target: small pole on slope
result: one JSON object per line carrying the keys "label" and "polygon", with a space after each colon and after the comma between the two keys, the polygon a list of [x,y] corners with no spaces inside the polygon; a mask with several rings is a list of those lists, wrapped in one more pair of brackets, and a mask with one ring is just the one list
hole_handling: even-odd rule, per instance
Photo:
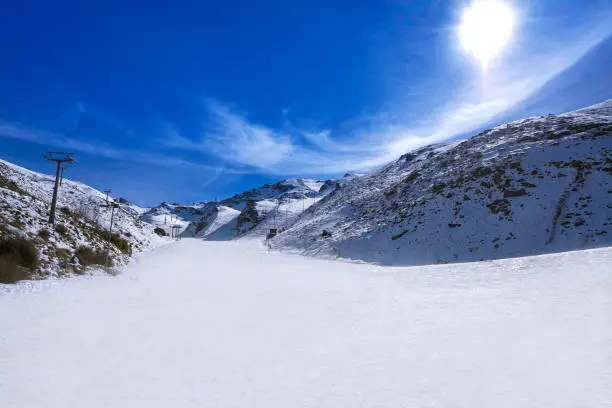
{"label": "small pole on slope", "polygon": [[106,199],[105,199],[107,206],[109,202],[109,194],[113,191],[109,189],[107,189],[103,191],[105,192],[103,193],[106,193]]}
{"label": "small pole on slope", "polygon": [[106,208],[110,207],[111,209],[111,217],[109,229],[108,233],[108,237],[106,249],[105,260],[105,266],[108,267],[109,265],[109,258],[110,246],[112,238],[112,231],[114,220],[114,212],[115,208],[119,208],[119,204],[112,202],[101,206]]}
{"label": "small pole on slope", "polygon": [[50,152],[42,155],[48,160],[57,163],[56,175],[49,217],[49,223],[52,224],[55,222],[55,216],[59,184],[60,180],[60,176],[61,170],[63,163],[74,163],[75,159],[72,157],[73,153],[63,152]]}
{"label": "small pole on slope", "polygon": [[173,239],[180,240],[181,236],[180,235],[179,229],[180,231],[180,225],[178,224],[174,224],[172,225],[171,226],[171,238]]}

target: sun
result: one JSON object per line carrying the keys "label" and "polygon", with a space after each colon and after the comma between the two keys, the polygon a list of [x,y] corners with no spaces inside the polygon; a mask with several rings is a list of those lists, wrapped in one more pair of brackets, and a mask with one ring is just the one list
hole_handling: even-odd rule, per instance
{"label": "sun", "polygon": [[484,69],[486,69],[489,61],[499,54],[511,39],[515,23],[515,17],[512,8],[504,2],[499,0],[475,0],[472,4],[463,11],[462,19],[459,29],[459,34],[462,46],[468,51],[472,53],[481,63]]}

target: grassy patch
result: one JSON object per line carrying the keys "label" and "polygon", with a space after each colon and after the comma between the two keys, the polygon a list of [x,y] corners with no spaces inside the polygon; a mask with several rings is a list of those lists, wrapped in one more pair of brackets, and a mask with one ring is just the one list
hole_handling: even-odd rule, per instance
{"label": "grassy patch", "polygon": [[404,183],[410,183],[417,179],[422,174],[417,171],[415,171],[411,173],[401,181]]}
{"label": "grassy patch", "polygon": [[117,247],[120,251],[124,253],[129,254],[131,253],[131,250],[129,241],[123,238],[122,238],[117,234],[113,234],[111,237],[111,243]]}
{"label": "grassy patch", "polygon": [[432,188],[432,192],[436,194],[438,194],[442,192],[446,186],[444,183],[440,183],[438,184],[434,184]]}
{"label": "grassy patch", "polygon": [[38,231],[38,236],[44,240],[48,240],[49,236],[50,238],[50,233],[48,229],[42,229]]}
{"label": "grassy patch", "polygon": [[477,178],[484,177],[488,176],[493,173],[493,169],[488,167],[476,167],[478,168],[474,169],[474,176]]}
{"label": "grassy patch", "polygon": [[[104,251],[95,250],[90,247],[84,246],[80,246],[75,253],[78,258],[81,265],[87,266],[94,265],[105,265],[105,255]],[[109,266],[112,266],[112,261],[109,257]]]}
{"label": "grassy patch", "polygon": [[33,242],[23,238],[7,238],[0,241],[0,283],[14,283],[20,280],[30,279],[34,268],[39,264],[38,252]]}
{"label": "grassy patch", "polygon": [[28,195],[28,193],[24,190],[19,187],[18,184],[11,180],[0,174],[0,187],[10,190],[22,195]]}
{"label": "grassy patch", "polygon": [[54,229],[55,229],[56,232],[62,235],[66,235],[68,231],[67,227],[63,224],[57,224]]}

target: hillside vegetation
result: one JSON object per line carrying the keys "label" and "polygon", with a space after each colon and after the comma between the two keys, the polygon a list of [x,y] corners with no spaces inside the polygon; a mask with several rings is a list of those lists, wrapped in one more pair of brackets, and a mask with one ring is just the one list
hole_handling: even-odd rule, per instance
{"label": "hillside vegetation", "polygon": [[[52,176],[36,173],[4,161],[0,161],[0,282],[11,283],[18,280],[54,276],[62,276],[74,273],[84,273],[88,266],[99,266],[106,263],[105,251],[107,246],[110,210],[100,206],[105,203],[105,194],[83,184],[64,179],[59,191],[55,225],[48,224],[48,216],[54,180]],[[135,206],[124,204],[115,214],[114,233],[110,238],[109,263],[117,265],[125,264],[133,253],[141,251],[160,243],[161,238],[153,232],[154,227],[140,220],[138,214],[143,211]],[[75,255],[79,258],[79,263],[72,262]]]}

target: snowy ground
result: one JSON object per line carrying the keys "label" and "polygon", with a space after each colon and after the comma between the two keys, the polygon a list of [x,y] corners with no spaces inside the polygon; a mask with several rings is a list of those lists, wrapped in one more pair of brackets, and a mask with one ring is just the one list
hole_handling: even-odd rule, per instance
{"label": "snowy ground", "polygon": [[254,241],[220,242],[187,240],[144,254],[117,278],[101,276],[28,283],[0,295],[0,407],[31,407],[293,407],[612,407],[612,248],[483,263],[404,268],[387,268],[314,259],[265,251]]}

